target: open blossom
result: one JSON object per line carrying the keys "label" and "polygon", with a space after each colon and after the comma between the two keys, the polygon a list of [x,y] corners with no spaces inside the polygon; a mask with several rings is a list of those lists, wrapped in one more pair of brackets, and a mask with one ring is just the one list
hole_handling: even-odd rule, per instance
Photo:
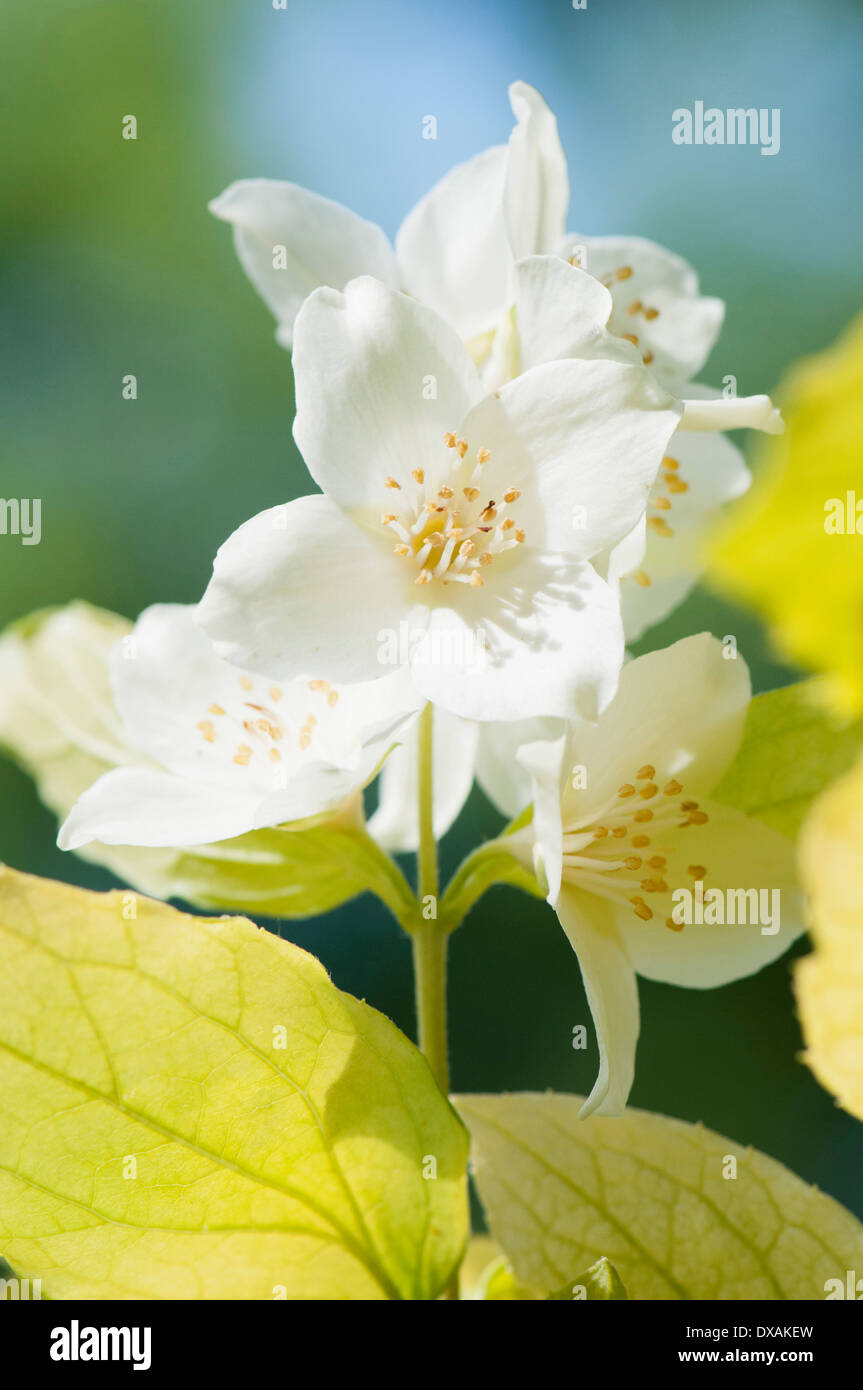
{"label": "open blossom", "polygon": [[[725,504],[746,492],[751,478],[740,451],[721,434],[709,429],[744,425],[775,429],[777,416],[768,397],[717,401],[717,393],[700,386],[683,385],[679,378],[666,384],[678,395],[688,395],[681,422],[673,435],[651,488],[648,505],[632,532],[598,565],[606,578],[619,585],[626,640],[633,641],[680,603],[694,585],[701,567],[700,545],[706,530]],[[518,330],[510,368],[521,371],[553,359],[606,357],[618,360],[638,360],[639,347],[614,331],[613,290],[557,257],[528,257],[516,265],[513,276],[514,322]]]}
{"label": "open blossom", "polygon": [[536,714],[593,717],[613,695],[624,648],[616,599],[589,562],[628,534],[639,518],[681,409],[641,366],[602,360],[546,363],[486,396],[476,368],[458,334],[437,314],[372,279],[361,278],[341,293],[325,289],[311,295],[297,319],[294,357],[297,405],[294,435],[322,495],[305,497],[249,520],[221,547],[198,615],[227,660],[286,680],[316,672],[333,681],[365,681],[381,673],[381,638],[406,626],[425,635],[435,659],[412,644],[406,660],[420,693],[458,715],[480,719],[515,719]]}
{"label": "open blossom", "polygon": [[[619,587],[626,638],[633,641],[680,603],[694,585],[701,567],[699,548],[702,531],[722,505],[745,491],[750,477],[736,446],[710,432],[746,426],[773,431],[782,427],[768,396],[721,400],[715,391],[686,385],[703,366],[721,328],[724,306],[720,300],[700,294],[696,272],[681,257],[641,237],[567,235],[568,173],[553,114],[533,87],[518,81],[508,91],[516,123],[507,145],[487,150],[447,173],[405,218],[392,249],[383,231],[339,205],[289,183],[256,179],[235,183],[210,205],[215,214],[233,225],[238,255],[249,276],[277,318],[279,342],[292,345],[294,320],[306,296],[321,284],[341,290],[351,278],[367,273],[433,307],[457,329],[481,368],[486,388],[496,388],[536,362],[585,353],[618,358],[621,347],[650,368],[671,395],[687,398],[682,432],[676,435],[651,494],[649,508],[632,533],[598,564],[605,578]],[[520,261],[539,255],[560,258],[586,272],[570,281],[566,305],[549,314],[528,299],[544,289],[541,275],[519,275]],[[592,340],[572,346],[572,323],[579,318],[579,297],[588,316],[604,315]]]}
{"label": "open blossom", "polygon": [[[618,1114],[625,1105],[633,1079],[639,1019],[636,972],[651,979],[696,988],[713,987],[755,972],[785,951],[803,929],[800,894],[794,878],[794,843],[763,823],[712,800],[711,794],[737,752],[750,693],[748,673],[742,659],[725,660],[720,642],[703,633],[637,659],[623,669],[617,695],[597,724],[571,724],[560,738],[511,749],[533,776],[534,824],[502,842],[527,862],[532,858],[548,888],[548,896],[579,959],[599,1044],[600,1072],[582,1113]],[[747,893],[747,922],[728,912],[715,904],[730,902],[729,893]],[[713,909],[686,918],[684,890]],[[756,889],[759,906],[769,894],[769,920],[751,920]]]}
{"label": "open blossom", "polygon": [[185,605],[155,605],[140,617],[131,637],[114,648],[111,658],[113,695],[128,748],[136,750],[139,763],[118,766],[97,780],[77,801],[59,833],[60,848],[75,849],[94,840],[109,845],[194,846],[235,837],[245,832],[335,813],[356,799],[398,737],[398,732],[416,713],[419,703],[409,684],[398,673],[342,690],[325,679],[280,684],[222,662]]}
{"label": "open blossom", "polygon": [[291,347],[294,321],[306,296],[321,284],[342,290],[348,281],[365,273],[426,303],[447,319],[469,344],[476,361],[497,372],[513,299],[512,274],[515,263],[526,256],[550,253],[580,265],[611,291],[609,330],[635,344],[644,360],[675,385],[695,374],[703,364],[722,323],[722,301],[700,295],[695,273],[682,259],[645,239],[566,235],[569,177],[554,115],[534,87],[521,81],[511,84],[508,95],[516,121],[507,145],[493,147],[452,169],[408,212],[392,247],[381,229],[340,205],[287,182],[252,178],[233,184],[209,206],[215,215],[233,225],[238,259],[278,320],[278,341]]}

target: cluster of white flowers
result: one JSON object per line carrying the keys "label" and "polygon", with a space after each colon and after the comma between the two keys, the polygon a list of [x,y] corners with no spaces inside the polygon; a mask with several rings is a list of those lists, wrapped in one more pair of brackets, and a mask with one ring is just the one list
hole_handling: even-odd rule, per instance
{"label": "cluster of white flowers", "polygon": [[[750,691],[746,666],[705,633],[625,664],[625,647],[682,601],[697,578],[699,534],[724,503],[745,491],[750,478],[739,452],[717,431],[736,427],[782,428],[769,397],[731,398],[687,382],[704,364],[722,322],[722,304],[700,294],[694,271],[678,257],[643,239],[567,235],[568,177],[554,117],[534,89],[516,82],[509,93],[516,122],[509,141],[454,169],[408,214],[392,247],[378,227],[294,184],[255,180],[234,184],[212,206],[232,226],[242,266],[277,318],[279,342],[292,349],[297,405],[294,436],[318,491],[249,519],[223,544],[198,609],[163,605],[146,611],[111,665],[114,697],[129,755],[81,796],[61,830],[60,845],[192,846],[362,808],[361,790],[380,772],[379,803],[368,829],[387,850],[417,846],[417,720],[428,703],[434,708],[434,829],[439,837],[454,822],[475,780],[509,817],[535,804],[531,824],[507,838],[509,851],[539,876],[580,961],[600,1046],[601,1071],[585,1111],[619,1112],[631,1087],[638,1027],[635,973],[703,988],[749,973],[784,950],[797,930],[790,845],[767,827],[706,800],[737,752]],[[782,934],[678,927],[669,902],[674,887],[706,879],[711,886],[765,884],[787,890]]]}

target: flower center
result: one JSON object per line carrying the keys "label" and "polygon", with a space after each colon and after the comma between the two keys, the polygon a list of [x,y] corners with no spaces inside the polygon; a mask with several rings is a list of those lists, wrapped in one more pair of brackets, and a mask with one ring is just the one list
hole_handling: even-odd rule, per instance
{"label": "flower center", "polygon": [[516,486],[507,487],[497,499],[488,497],[481,477],[490,457],[489,449],[479,448],[473,460],[468,458],[469,443],[448,432],[443,439],[449,453],[438,475],[432,480],[421,467],[411,471],[412,484],[404,486],[393,477],[386,478],[386,486],[403,506],[383,513],[379,521],[398,538],[394,552],[416,569],[415,583],[422,586],[435,581],[482,586],[482,570],[498,557],[524,543],[525,533],[511,514],[521,496]]}
{"label": "flower center", "polygon": [[[312,711],[301,721],[275,710],[285,695],[280,687],[256,681],[244,673],[237,679],[240,695],[231,691],[221,692],[221,701],[214,701],[207,707],[206,716],[198,721],[195,726],[204,742],[222,759],[229,759],[235,766],[249,767],[256,759],[256,765],[263,762],[280,763],[287,752],[294,746],[304,753],[311,745],[318,719]],[[306,684],[312,695],[324,700],[328,708],[334,708],[340,695],[327,681],[313,680]]]}
{"label": "flower center", "polygon": [[[630,904],[636,917],[645,922],[651,921],[655,913],[646,898],[671,891],[665,877],[668,858],[676,849],[660,844],[664,830],[707,825],[709,817],[694,800],[680,800],[685,787],[673,777],[660,788],[655,781],[655,768],[648,763],[640,768],[632,783],[624,783],[604,806],[587,818],[572,817],[564,824],[563,847],[563,876],[567,882],[615,902]],[[690,864],[685,872],[694,880],[703,880],[709,870],[702,864]],[[683,929],[670,915],[664,925],[677,932]]]}

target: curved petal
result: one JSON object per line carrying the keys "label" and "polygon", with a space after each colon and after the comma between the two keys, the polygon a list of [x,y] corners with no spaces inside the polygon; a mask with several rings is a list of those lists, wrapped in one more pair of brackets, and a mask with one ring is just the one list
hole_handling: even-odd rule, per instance
{"label": "curved petal", "polygon": [[493,147],[449,171],[416,205],[403,221],[396,237],[396,254],[405,288],[419,300],[437,310],[466,340],[494,328],[507,302],[512,259],[502,205],[508,158],[507,147]]}
{"label": "curved petal", "polygon": [[362,681],[388,673],[381,655],[381,635],[397,631],[404,610],[397,587],[398,562],[326,497],[315,494],[258,514],[232,534],[216,555],[211,581],[197,609],[198,621],[217,646],[220,654],[239,667],[281,679],[304,677],[342,681]]}
{"label": "curved petal", "polygon": [[386,483],[389,476],[403,489],[412,489],[411,470],[423,469],[431,475],[441,468],[448,453],[442,436],[458,427],[482,393],[477,370],[459,336],[435,312],[365,276],[350,283],[343,294],[321,289],[309,298],[296,320],[294,360],[297,412],[293,433],[313,478],[326,493],[345,508],[374,507],[378,514],[393,500]]}
{"label": "curved petal", "polygon": [[483,470],[483,487],[494,497],[511,487],[519,488],[518,519],[530,545],[586,560],[623,539],[643,514],[650,490],[679,417],[678,407],[642,367],[599,360],[555,361],[532,368],[478,405],[461,427],[464,438],[489,450],[490,458]]}
{"label": "curved petal", "polygon": [[653,766],[657,785],[676,777],[683,785],[686,798],[710,793],[734,758],[740,742],[751,691],[748,669],[742,658],[726,659],[721,642],[704,632],[629,662],[622,670],[616,696],[596,726],[584,725],[575,730],[574,760],[586,768],[589,804],[603,804],[622,784],[631,782],[641,765]]}
{"label": "curved petal", "polygon": [[556,719],[535,718],[511,722],[485,722],[480,725],[476,762],[476,777],[484,793],[501,814],[512,820],[531,802],[532,791],[530,774],[519,759],[519,750],[536,742],[557,740],[564,731],[563,721]]}
{"label": "curved petal", "polygon": [[561,891],[563,860],[563,826],[561,810],[565,793],[565,780],[571,764],[571,731],[567,729],[554,740],[542,740],[520,747],[517,756],[520,764],[530,776],[532,787],[533,813],[531,825],[535,839],[534,862],[545,887],[547,899],[552,905],[556,904]]}
{"label": "curved petal", "polygon": [[118,768],[104,775],[78,800],[60,830],[57,842],[62,850],[73,850],[94,840],[105,844],[159,847],[188,847],[231,838],[255,827],[261,797],[214,793],[212,786],[179,778],[171,773],[139,768]]}
{"label": "curved petal", "polygon": [[623,656],[622,630],[615,596],[590,566],[562,557],[527,551],[512,569],[488,580],[482,589],[464,589],[459,608],[435,608],[429,620],[429,645],[436,659],[412,663],[413,679],[426,698],[466,718],[482,720],[516,720],[540,715],[595,718],[613,696]]}
{"label": "curved petal", "polygon": [[[803,896],[796,878],[794,843],[760,821],[712,801],[701,802],[708,823],[663,833],[661,847],[668,862],[661,874],[669,889],[647,897],[654,919],[642,922],[621,908],[619,918],[636,971],[648,978],[692,988],[711,988],[754,973],[782,955],[804,930]],[[699,914],[694,896],[696,879],[690,868],[702,869],[704,900]],[[676,908],[678,917],[690,916],[688,922],[667,926]],[[710,897],[717,890],[723,899]],[[686,895],[673,896],[681,888]]]}
{"label": "curved petal", "polygon": [[509,98],[517,123],[510,137],[504,192],[505,219],[514,258],[557,251],[564,234],[569,195],[567,165],[558,134],[556,119],[538,92],[526,82],[516,81],[509,87]]}
{"label": "curved petal", "polygon": [[556,907],[557,915],[578,959],[597,1035],[600,1063],[597,1079],[578,1116],[583,1119],[592,1114],[619,1115],[625,1108],[634,1077],[636,1048],[640,1029],[640,1018],[636,976],[623,936],[617,928],[608,904],[564,884]]}
{"label": "curved petal", "polygon": [[685,260],[648,240],[632,237],[587,237],[575,235],[566,239],[559,251],[566,260],[575,255],[576,261],[610,289],[614,306],[609,326],[612,333],[632,335],[656,374],[668,384],[688,379],[701,369],[720,331],[724,314],[723,302],[699,294],[697,274]]}
{"label": "curved petal", "polygon": [[365,273],[393,286],[398,286],[398,272],[394,253],[383,231],[339,204],[288,182],[251,178],[234,183],[209,204],[212,214],[233,225],[236,251],[245,272],[279,323],[278,339],[286,348],[291,346],[294,320],[305,298],[322,284],[340,290],[352,278]]}
{"label": "curved petal", "polygon": [[626,576],[621,585],[621,601],[627,642],[635,641],[645,630],[667,616],[686,596],[695,584],[702,569],[701,550],[705,535],[725,504],[746,493],[752,479],[740,450],[721,434],[693,434],[677,431],[670,441],[662,470],[651,491],[644,554],[628,557],[622,552],[613,558],[611,568]]}
{"label": "curved petal", "polygon": [[[392,852],[415,852],[419,843],[418,800],[418,724],[414,723],[387,759],[380,774],[378,807],[368,822],[369,831],[384,848]],[[473,783],[478,727],[476,723],[458,718],[436,706],[433,713],[433,820],[435,837],[440,840],[455,821],[468,797]]]}
{"label": "curved petal", "polygon": [[518,261],[514,269],[514,295],[522,371],[548,361],[570,358],[604,358],[641,366],[641,358],[636,348],[607,329],[614,306],[610,291],[590,274],[555,255],[529,256]]}

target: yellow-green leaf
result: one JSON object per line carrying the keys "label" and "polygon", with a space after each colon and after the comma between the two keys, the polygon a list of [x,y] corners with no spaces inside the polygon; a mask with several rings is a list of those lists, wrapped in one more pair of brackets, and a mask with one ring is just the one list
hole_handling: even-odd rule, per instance
{"label": "yellow-green leaf", "polygon": [[20,1277],[40,1278],[50,1298],[207,1299],[338,1298],[434,1298],[446,1284],[466,1240],[466,1134],[419,1053],[386,1018],[334,987],[316,959],[242,919],[203,920],[125,893],[94,894],[2,870],[0,885],[0,1251]]}
{"label": "yellow-green leaf", "polygon": [[627,1301],[628,1297],[626,1289],[615,1267],[606,1257],[602,1257],[583,1273],[563,1286],[560,1290],[547,1296],[549,1301]]}
{"label": "yellow-green leaf", "polygon": [[861,747],[861,724],[835,715],[824,702],[824,681],[808,680],[756,696],[749,705],[741,747],[734,762],[713,794],[714,799],[759,819],[793,839],[813,798],[852,765]]}
{"label": "yellow-green leaf", "polygon": [[813,954],[797,964],[795,984],[806,1047],[805,1059],[820,1082],[853,1114],[863,1120],[863,761],[817,801],[802,830],[799,848],[800,875],[809,894]]}
{"label": "yellow-green leaf", "polygon": [[612,1261],[632,1300],[824,1299],[826,1281],[863,1268],[863,1228],[845,1209],[766,1156],[698,1126],[631,1109],[619,1118],[577,1119],[582,1097],[549,1093],[461,1096],[455,1102],[471,1133],[475,1177],[489,1224],[520,1282],[552,1294],[573,1280],[571,1273],[604,1256]]}
{"label": "yellow-green leaf", "polygon": [[[860,462],[863,445],[863,320],[861,316],[830,351],[798,365],[779,391],[788,430],[762,443],[764,471],[718,538],[709,571],[710,579],[739,601],[754,607],[767,621],[777,648],[786,658],[802,667],[827,673],[833,703],[843,712],[863,711],[863,477]],[[836,533],[837,519],[842,522],[842,534]]]}

